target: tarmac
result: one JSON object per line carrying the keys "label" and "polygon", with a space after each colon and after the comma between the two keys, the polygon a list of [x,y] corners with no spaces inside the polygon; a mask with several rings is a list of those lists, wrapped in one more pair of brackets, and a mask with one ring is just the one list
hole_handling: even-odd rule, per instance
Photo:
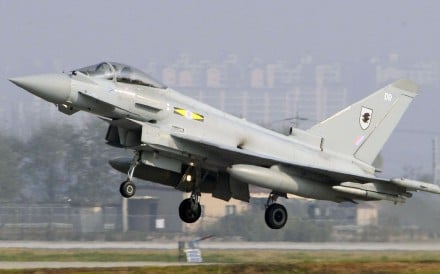
{"label": "tarmac", "polygon": [[[313,243],[295,242],[228,242],[207,241],[199,243],[200,249],[227,250],[311,250],[358,251],[440,251],[440,243],[436,242],[392,243],[380,243],[382,242],[366,243],[336,242]],[[27,241],[0,241],[0,248],[18,248],[41,249],[136,249],[159,250],[170,250],[177,249],[178,242],[142,242],[138,241],[128,242],[71,242]]]}

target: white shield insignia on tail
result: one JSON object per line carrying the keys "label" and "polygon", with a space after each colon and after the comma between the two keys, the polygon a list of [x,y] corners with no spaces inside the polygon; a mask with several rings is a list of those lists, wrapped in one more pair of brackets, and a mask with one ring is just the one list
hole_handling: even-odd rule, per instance
{"label": "white shield insignia on tail", "polygon": [[363,107],[362,106],[359,119],[360,125],[363,130],[365,130],[369,127],[372,117],[373,110],[369,108]]}

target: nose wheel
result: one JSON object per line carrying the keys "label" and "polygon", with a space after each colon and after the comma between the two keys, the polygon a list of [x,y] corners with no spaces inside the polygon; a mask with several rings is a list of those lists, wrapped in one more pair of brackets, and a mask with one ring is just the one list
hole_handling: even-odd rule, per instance
{"label": "nose wheel", "polygon": [[134,196],[136,191],[136,186],[133,182],[133,175],[136,167],[139,165],[139,161],[141,156],[141,152],[135,150],[135,154],[129,168],[127,176],[127,180],[121,183],[120,188],[120,194],[125,198],[129,198]]}
{"label": "nose wheel", "polygon": [[120,186],[120,193],[124,198],[128,198],[133,197],[136,191],[136,187],[134,183],[130,181],[124,181]]}
{"label": "nose wheel", "polygon": [[287,211],[285,207],[281,204],[275,203],[278,197],[278,195],[271,193],[269,197],[266,205],[265,216],[265,221],[268,227],[272,229],[280,229],[286,224],[288,217]]}

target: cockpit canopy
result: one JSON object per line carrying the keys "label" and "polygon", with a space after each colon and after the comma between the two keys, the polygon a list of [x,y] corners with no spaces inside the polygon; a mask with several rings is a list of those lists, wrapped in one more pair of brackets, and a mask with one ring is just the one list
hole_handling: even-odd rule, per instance
{"label": "cockpit canopy", "polygon": [[114,80],[118,82],[146,86],[155,88],[166,89],[166,86],[140,70],[130,66],[118,63],[112,62],[103,62],[98,64],[78,69],[73,72],[78,71],[90,77],[95,78]]}

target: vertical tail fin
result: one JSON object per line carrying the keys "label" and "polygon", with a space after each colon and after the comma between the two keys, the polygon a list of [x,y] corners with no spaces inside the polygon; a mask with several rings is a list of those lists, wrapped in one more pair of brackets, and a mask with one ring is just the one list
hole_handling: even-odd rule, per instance
{"label": "vertical tail fin", "polygon": [[418,92],[418,86],[409,80],[405,79],[401,79],[385,87],[365,98],[357,102],[336,114],[309,129],[308,131],[323,138],[323,145],[324,149],[329,149],[338,152],[351,155],[364,162],[371,164],[377,156],[411,102]]}

